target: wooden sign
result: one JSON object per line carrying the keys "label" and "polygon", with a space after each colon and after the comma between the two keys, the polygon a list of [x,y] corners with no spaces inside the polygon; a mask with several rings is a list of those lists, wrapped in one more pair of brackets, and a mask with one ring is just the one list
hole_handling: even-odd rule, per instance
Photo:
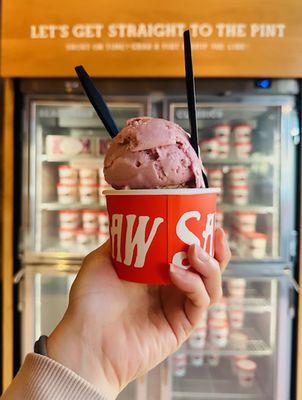
{"label": "wooden sign", "polygon": [[63,0],[2,0],[2,49],[1,72],[4,77],[67,77],[74,76],[74,65],[83,64],[92,75],[100,77],[178,77],[184,75],[182,36],[184,30],[190,28],[195,71],[198,77],[302,77],[302,9],[300,0],[226,0],[185,0],[154,0],[137,2],[126,0]]}

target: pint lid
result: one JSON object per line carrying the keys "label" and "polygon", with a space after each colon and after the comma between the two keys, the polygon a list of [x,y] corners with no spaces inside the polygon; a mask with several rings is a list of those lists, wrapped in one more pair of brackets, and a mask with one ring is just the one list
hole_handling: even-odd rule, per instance
{"label": "pint lid", "polygon": [[238,369],[241,369],[247,371],[252,371],[256,370],[257,366],[255,362],[251,360],[247,359],[243,359],[236,361],[236,365]]}
{"label": "pint lid", "polygon": [[58,168],[61,169],[75,169],[69,165],[62,164],[64,165],[59,165]]}

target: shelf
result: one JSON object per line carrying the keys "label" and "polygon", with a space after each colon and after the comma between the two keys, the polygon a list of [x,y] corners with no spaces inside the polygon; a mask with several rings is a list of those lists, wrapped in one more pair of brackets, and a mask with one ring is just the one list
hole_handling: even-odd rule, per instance
{"label": "shelf", "polygon": [[185,377],[181,378],[173,377],[172,398],[185,400],[190,399],[223,399],[234,400],[255,399],[270,400],[271,398],[264,393],[256,379],[255,380],[250,388],[245,388],[239,385],[237,376],[232,372],[231,373],[230,363],[225,362],[220,364],[216,367],[205,365],[201,367],[193,367],[189,366]]}
{"label": "shelf", "polygon": [[[245,312],[258,313],[271,312],[272,308],[271,304],[267,299],[259,297],[260,298],[252,297],[245,297],[241,303],[243,308]],[[228,310],[236,309],[236,305],[234,305],[228,304],[227,306]]]}
{"label": "shelf", "polygon": [[226,203],[224,204],[217,205],[217,209],[220,211],[227,212],[234,212],[238,211],[245,212],[255,212],[260,214],[271,213],[275,212],[277,207],[254,204],[241,205],[229,204]]}
{"label": "shelf", "polygon": [[211,158],[203,157],[202,160],[205,165],[248,165],[246,166],[263,163],[267,163],[274,164],[275,160],[273,156],[269,156],[263,155],[265,156],[256,157],[252,157],[239,159],[234,157],[230,158],[217,158],[213,159]]}
{"label": "shelf", "polygon": [[60,256],[59,257],[63,254],[67,256],[69,256],[73,258],[77,258],[82,257],[94,250],[102,244],[104,242],[98,242],[97,240],[93,243],[89,245],[81,245],[77,243],[75,243],[71,246],[65,247],[61,245],[59,239],[56,237],[53,238],[50,238],[48,247],[44,249],[43,248],[43,253],[56,253]]}
{"label": "shelf", "polygon": [[[205,355],[218,354],[223,357],[228,356],[240,355],[255,356],[267,356],[272,354],[273,352],[272,348],[261,338],[257,331],[253,328],[244,328],[239,331],[246,334],[249,338],[247,346],[245,350],[239,349],[228,343],[226,347],[217,350],[212,348],[207,342],[205,347],[203,350]],[[196,354],[196,350],[198,353],[198,349],[191,349],[188,344],[184,344],[184,351],[188,354]]]}
{"label": "shelf", "polygon": [[80,244],[75,244],[72,246],[67,248],[59,245],[59,244],[47,248],[42,252],[49,253],[63,253],[67,255],[71,255],[71,256],[76,258],[80,257],[84,257],[87,254],[91,252],[101,245],[101,243],[95,243],[95,244],[87,246],[79,245]]}
{"label": "shelf", "polygon": [[64,155],[52,156],[44,154],[40,156],[40,161],[45,162],[52,162],[56,163],[59,162],[63,162],[82,161],[80,160],[86,161],[97,162],[101,162],[104,157],[104,155],[95,156],[93,155],[82,155],[84,154],[73,156],[68,156]]}
{"label": "shelf", "polygon": [[107,210],[106,206],[98,203],[87,205],[79,203],[75,203],[64,205],[66,204],[61,204],[57,202],[51,202],[49,203],[42,203],[41,205],[41,209],[43,210],[50,211],[71,210],[81,210],[92,209]]}

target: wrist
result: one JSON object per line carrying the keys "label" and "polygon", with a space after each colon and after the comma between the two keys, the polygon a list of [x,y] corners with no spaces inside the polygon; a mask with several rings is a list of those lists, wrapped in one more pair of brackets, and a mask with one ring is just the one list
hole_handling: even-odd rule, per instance
{"label": "wrist", "polygon": [[84,326],[82,328],[75,324],[71,317],[66,314],[63,319],[48,338],[47,345],[48,356],[59,363],[73,371],[91,384],[103,394],[107,400],[112,400],[116,398],[120,391],[117,377],[112,372],[110,366],[105,365],[104,358],[101,353],[101,340],[99,341],[97,349],[92,343],[97,341],[91,340],[91,335]]}

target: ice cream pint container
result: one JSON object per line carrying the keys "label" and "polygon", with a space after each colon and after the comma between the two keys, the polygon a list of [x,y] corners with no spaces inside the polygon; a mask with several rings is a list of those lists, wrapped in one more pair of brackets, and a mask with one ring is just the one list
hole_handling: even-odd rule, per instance
{"label": "ice cream pint container", "polygon": [[227,310],[226,300],[225,298],[221,298],[223,299],[218,303],[215,304],[210,307],[209,312],[209,317],[215,319],[220,319],[224,320],[227,319],[227,314],[226,310]]}
{"label": "ice cream pint container", "polygon": [[211,345],[209,347],[210,352],[207,357],[207,361],[210,366],[215,367],[219,365],[220,359],[220,350],[218,347]]}
{"label": "ice cream pint container", "polygon": [[200,349],[204,348],[206,339],[207,331],[207,329],[206,324],[205,326],[197,327],[192,333],[189,338],[189,346],[194,349]]}
{"label": "ice cream pint container", "polygon": [[67,205],[67,204],[71,204],[76,202],[77,201],[77,197],[78,191],[77,185],[69,185],[57,184],[58,199],[59,203]]}
{"label": "ice cream pint container", "polygon": [[265,257],[266,253],[267,238],[268,236],[266,234],[258,232],[250,232],[246,234],[247,241],[248,239],[247,246],[250,253],[253,258],[257,258],[259,259]]}
{"label": "ice cream pint container", "polygon": [[255,213],[241,212],[237,212],[235,213],[234,214],[234,222],[236,229],[240,230],[242,232],[255,232],[256,226],[257,214]]}
{"label": "ice cream pint container", "polygon": [[249,172],[247,167],[241,166],[243,167],[237,166],[235,166],[230,168],[230,171],[228,175],[231,185],[235,185],[234,184],[233,182],[241,182],[241,186],[243,184],[245,184],[248,182],[248,178]]}
{"label": "ice cream pint container", "polygon": [[251,131],[252,129],[250,125],[246,124],[242,124],[233,127],[233,131],[236,143],[237,142],[246,142],[251,140]]}
{"label": "ice cream pint container", "polygon": [[66,155],[71,156],[87,154],[92,154],[92,138],[87,137],[77,138],[65,135],[46,135],[46,154],[51,156]]}
{"label": "ice cream pint container", "polygon": [[241,278],[232,278],[234,279],[229,279],[227,282],[227,286],[230,297],[233,297],[242,298],[245,296],[246,286],[246,280]]}
{"label": "ice cream pint container", "polygon": [[195,243],[204,249],[213,256],[216,200],[219,189],[209,188],[211,189],[163,189],[131,190],[111,190],[105,191],[109,220],[109,228],[111,239],[111,248],[113,262],[119,278],[130,281],[152,284],[170,284],[169,269],[170,263],[185,269],[190,268],[187,258],[187,252],[189,245]]}
{"label": "ice cream pint container", "polygon": [[96,203],[98,198],[98,185],[92,185],[94,184],[90,185],[81,185],[79,186],[80,202],[87,205]]}
{"label": "ice cream pint container", "polygon": [[228,143],[220,143],[219,148],[219,157],[223,158],[227,158],[229,154],[230,148],[230,147]]}
{"label": "ice cream pint container", "polygon": [[63,247],[68,247],[74,244],[74,242],[76,235],[76,230],[74,229],[60,228],[59,230],[59,234],[60,242]]}
{"label": "ice cream pint container", "polygon": [[60,210],[59,213],[60,228],[67,229],[77,229],[80,223],[80,212],[75,210]]}
{"label": "ice cream pint container", "polygon": [[207,171],[209,181],[216,180],[222,181],[223,177],[223,172],[221,168],[219,169],[215,169],[209,168]]}
{"label": "ice cream pint container", "polygon": [[219,140],[220,143],[227,143],[229,140],[231,129],[230,125],[226,124],[219,124],[215,126],[214,125],[213,131],[215,138]]}
{"label": "ice cream pint container", "polygon": [[68,165],[61,165],[58,167],[59,179],[60,184],[65,185],[76,185],[78,182],[78,175],[77,170]]}
{"label": "ice cream pint container", "polygon": [[185,376],[187,367],[187,355],[184,351],[180,350],[178,351],[172,355],[172,363],[173,375],[176,377],[181,377]]}
{"label": "ice cream pint container", "polygon": [[98,222],[98,215],[99,211],[97,210],[83,210],[82,216],[83,228],[85,230],[97,230],[99,225]]}
{"label": "ice cream pint container", "polygon": [[85,168],[81,168],[80,170],[79,168],[80,184],[83,185],[96,185],[98,182],[98,176],[97,169]]}
{"label": "ice cream pint container", "polygon": [[236,332],[232,332],[229,337],[229,340],[231,347],[237,350],[246,350],[248,343],[248,339],[247,335],[242,332],[238,331],[239,332],[234,331]]}
{"label": "ice cream pint container", "polygon": [[236,367],[239,380],[239,384],[243,387],[247,388],[252,386],[254,381],[255,373],[257,368],[257,364],[253,361],[248,359],[241,359],[243,360],[238,360],[236,363]]}
{"label": "ice cream pint container", "polygon": [[235,146],[238,159],[239,158],[248,158],[250,153],[252,149],[252,143],[250,142],[235,142]]}
{"label": "ice cream pint container", "polygon": [[215,158],[219,155],[219,151],[220,145],[219,147],[219,142],[217,139],[211,138],[212,139],[207,139],[200,142],[201,154],[202,157]]}
{"label": "ice cream pint container", "polygon": [[239,309],[230,309],[229,312],[229,317],[230,327],[234,329],[240,329],[243,327],[244,319],[245,314],[243,308],[241,310]]}
{"label": "ice cream pint container", "polygon": [[213,318],[209,320],[209,339],[212,344],[213,345],[219,348],[222,348],[226,346],[228,342],[228,336],[229,330],[227,320],[217,319]]}
{"label": "ice cream pint container", "polygon": [[202,350],[198,350],[200,351],[196,351],[190,355],[190,362],[191,366],[196,367],[200,367],[204,365],[204,351]]}
{"label": "ice cream pint container", "polygon": [[231,187],[230,188],[230,193],[232,197],[233,203],[236,205],[245,205],[248,203],[249,191],[249,187],[247,186],[233,186]]}
{"label": "ice cream pint container", "polygon": [[232,367],[232,371],[236,376],[238,372],[237,369],[236,365],[237,361],[241,360],[245,360],[248,359],[248,356],[243,354],[238,354],[240,355],[236,355],[232,357],[231,362]]}

